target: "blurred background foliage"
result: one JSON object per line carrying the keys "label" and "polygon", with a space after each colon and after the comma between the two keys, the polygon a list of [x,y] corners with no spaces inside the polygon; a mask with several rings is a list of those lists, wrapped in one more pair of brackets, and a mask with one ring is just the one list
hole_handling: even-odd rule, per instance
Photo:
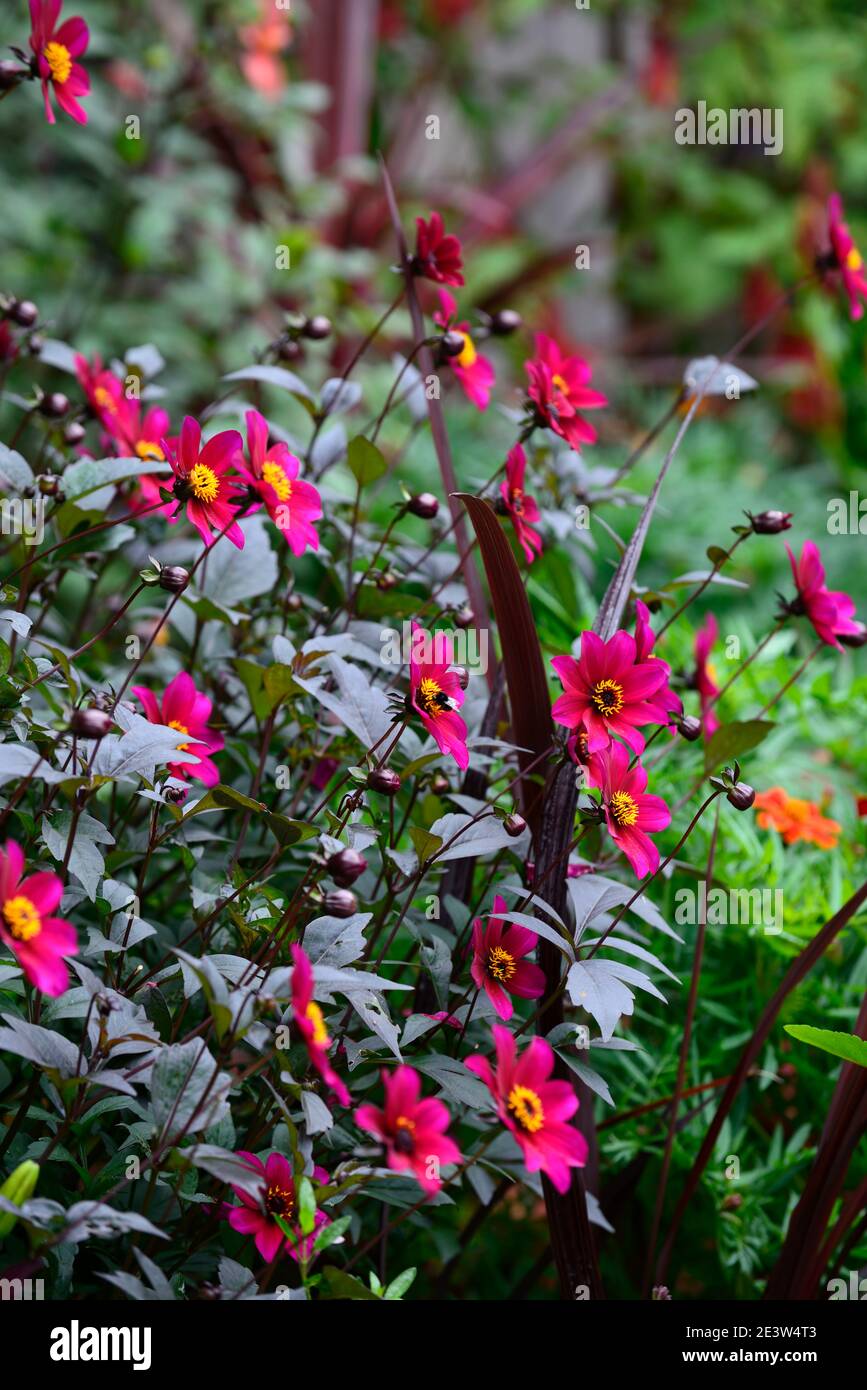
{"label": "blurred background foliage", "polygon": [[[528,331],[492,350],[500,380],[486,420],[452,393],[446,410],[460,480],[468,488],[489,478],[514,438],[530,331],[541,326],[588,355],[612,405],[594,419],[601,437],[578,470],[541,450],[531,484],[546,512],[546,549],[528,584],[545,650],[567,650],[599,599],[634,516],[634,504],[599,506],[585,535],[572,527],[574,506],[608,478],[671,400],[689,356],[724,352],[824,250],[824,201],[839,188],[856,241],[867,245],[867,18],[858,0],[597,0],[585,11],[564,0],[297,0],[288,12],[250,0],[79,0],[65,8],[90,24],[88,127],[46,125],[35,85],[0,103],[3,184],[0,289],[37,302],[49,336],[106,359],[153,342],[167,361],[159,381],[174,423],[225,393],[219,378],[260,355],[292,310],[331,315],[338,333],[291,365],[314,387],[339,372],[395,293],[394,245],[374,155],[384,153],[397,185],[405,222],[437,205],[467,248],[463,314],[509,306],[522,312]],[[841,295],[812,283],[764,331],[741,362],[761,383],[755,396],[709,405],[686,438],[648,542],[639,577],[649,589],[706,566],[705,547],[727,544],[744,508],[794,511],[793,545],[811,536],[821,544],[831,587],[852,591],[864,614],[864,536],[827,535],[827,501],[863,487],[867,426],[864,322],[851,324]],[[786,846],[751,817],[728,816],[715,870],[721,883],[785,890],[786,932],[776,937],[738,926],[710,931],[688,1085],[727,1075],[782,965],[863,879],[867,680],[859,653],[819,656],[780,708],[779,727],[747,763],[748,780],[812,798],[843,827],[838,851]],[[736,1106],[693,1212],[675,1294],[754,1296],[791,1206],[837,1071],[826,1056],[794,1045],[776,1029],[760,1076]],[[611,1295],[627,1294],[643,1235],[640,1220],[618,1225],[618,1184],[636,1175],[649,1218],[664,1127],[646,1116],[603,1130],[606,1214],[618,1231],[602,1253]],[[464,1296],[550,1292],[553,1272],[531,1279],[545,1236],[526,1191],[517,1189],[461,1266]],[[744,587],[714,586],[703,603],[747,654],[774,623],[774,590],[791,591],[788,564],[779,538],[752,538],[730,570]],[[673,1091],[683,998],[668,1010],[639,1001],[631,1029],[642,1051],[606,1053],[606,1074],[619,1112]],[[789,1003],[784,1020],[849,1029],[867,981],[867,932],[856,925]],[[777,158],[754,147],[675,145],[674,110],[704,101],[710,106],[782,108],[785,146]],[[725,703],[727,717],[747,717],[776,692],[809,650],[809,635],[790,629],[770,645]],[[364,388],[356,430],[382,405],[395,374],[391,356],[411,339],[408,319],[399,312],[356,373]],[[427,434],[401,406],[380,437],[407,483],[430,486],[435,460]],[[676,802],[696,775],[688,748],[661,761],[653,789]],[[71,385],[54,367],[21,356],[9,367],[12,390]],[[306,443],[311,425],[299,406],[266,388],[262,405],[278,426]],[[665,656],[688,677],[696,610],[667,634]],[[25,0],[13,0],[0,14],[0,45],[27,45]],[[672,1191],[698,1149],[703,1125],[687,1126],[676,1149]],[[647,491],[661,455],[658,445],[626,481],[637,496]],[[378,486],[373,520],[387,518],[397,490],[392,476]],[[685,948],[670,945],[666,963],[683,978],[691,962],[690,928]],[[434,1222],[444,1257],[452,1252],[456,1223]],[[742,1183],[720,1177],[729,1153],[741,1155]],[[690,863],[703,865],[710,827],[691,841]],[[695,880],[678,871],[665,887],[671,914],[677,887]],[[2,438],[18,423],[14,402],[0,412]],[[589,269],[575,269],[578,245],[590,247]],[[425,139],[431,115],[440,121],[440,140]],[[291,267],[277,269],[279,248],[289,248]],[[431,1254],[425,1225],[418,1261]]]}

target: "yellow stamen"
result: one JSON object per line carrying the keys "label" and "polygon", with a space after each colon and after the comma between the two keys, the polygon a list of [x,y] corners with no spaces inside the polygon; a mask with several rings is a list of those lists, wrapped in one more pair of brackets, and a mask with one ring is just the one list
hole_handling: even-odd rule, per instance
{"label": "yellow stamen", "polygon": [[523,502],[524,494],[522,489],[513,487],[510,491],[510,499],[512,508],[515,513],[519,515],[523,514]]}
{"label": "yellow stamen", "polygon": [[863,265],[863,260],[856,247],[852,247],[846,257],[845,264],[847,269],[854,272],[859,271]]}
{"label": "yellow stamen", "polygon": [[141,439],[135,444],[135,450],[138,457],[145,461],[164,461],[166,456],[158,444],[152,441]]}
{"label": "yellow stamen", "polygon": [[495,946],[490,949],[488,959],[488,973],[496,980],[505,983],[514,975],[517,967],[513,956],[501,947]]}
{"label": "yellow stamen", "polygon": [[457,365],[463,368],[471,368],[475,363],[479,355],[469,334],[462,332],[460,334],[464,342],[464,346],[461,352],[455,360]]}
{"label": "yellow stamen", "polygon": [[429,677],[424,677],[420,683],[417,699],[420,705],[428,715],[434,717],[444,712],[448,707],[448,699],[437,682]]}
{"label": "yellow stamen", "polygon": [[314,1002],[309,1002],[306,1011],[306,1016],[313,1025],[313,1041],[316,1046],[326,1048],[330,1045],[330,1040],[326,1029],[322,1012],[319,1006]]}
{"label": "yellow stamen", "polygon": [[287,1189],[273,1187],[269,1187],[266,1192],[265,1201],[265,1207],[267,1212],[272,1215],[279,1215],[285,1220],[291,1220],[295,1207],[295,1201],[293,1193]]}
{"label": "yellow stamen", "polygon": [[219,493],[219,479],[212,469],[201,463],[197,463],[190,472],[188,479],[189,486],[197,500],[207,503],[211,503],[215,501]]}
{"label": "yellow stamen", "polygon": [[[189,735],[189,729],[177,720],[171,720],[167,726],[185,735]],[[188,749],[189,745],[185,743],[178,745],[178,751],[184,751]]]}
{"label": "yellow stamen", "polygon": [[619,791],[612,795],[610,803],[610,813],[618,826],[625,827],[634,825],[637,821],[639,812],[637,805],[632,797],[627,792]]}
{"label": "yellow stamen", "polygon": [[2,909],[4,918],[12,935],[16,940],[24,942],[29,941],[40,933],[42,926],[40,914],[31,900],[22,894],[7,900]]}
{"label": "yellow stamen", "polygon": [[395,1122],[396,1129],[403,1129],[409,1131],[410,1133],[414,1133],[416,1128],[415,1122],[405,1116],[399,1116]]}
{"label": "yellow stamen", "polygon": [[280,502],[286,502],[292,495],[292,485],[281,465],[273,462],[264,462],[262,470],[263,480],[272,487]]}
{"label": "yellow stamen", "polygon": [[94,401],[98,408],[109,413],[114,413],[116,408],[115,401],[110,392],[105,387],[97,387],[94,391]]}
{"label": "yellow stamen", "polygon": [[607,717],[618,714],[622,710],[624,703],[624,694],[623,687],[617,682],[611,679],[602,679],[593,686],[590,697],[600,713]]}
{"label": "yellow stamen", "polygon": [[519,1126],[527,1132],[532,1133],[538,1132],[544,1126],[544,1112],[540,1097],[531,1089],[517,1084],[510,1091],[508,1097],[508,1107],[513,1113]]}
{"label": "yellow stamen", "polygon": [[552,384],[565,396],[569,396],[569,386],[560,374],[554,374],[552,377]]}
{"label": "yellow stamen", "polygon": [[73,63],[69,50],[62,44],[55,42],[50,42],[43,51],[43,55],[48,63],[53,81],[62,86],[70,77]]}

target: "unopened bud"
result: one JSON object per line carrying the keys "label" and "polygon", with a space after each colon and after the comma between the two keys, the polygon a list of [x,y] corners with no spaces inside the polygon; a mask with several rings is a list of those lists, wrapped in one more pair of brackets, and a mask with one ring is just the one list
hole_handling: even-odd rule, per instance
{"label": "unopened bud", "polygon": [[727,801],[740,811],[748,810],[754,803],[756,794],[754,788],[748,784],[739,781],[727,791]]}
{"label": "unopened bud", "polygon": [[515,838],[519,837],[527,828],[527,823],[521,815],[514,812],[504,819],[503,826],[506,832],[510,837]]}
{"label": "unopened bud", "polygon": [[100,740],[110,732],[114,722],[110,714],[92,706],[88,708],[75,710],[70,718],[69,729],[75,734],[88,739]]}
{"label": "unopened bud", "polygon": [[437,515],[439,508],[439,501],[432,493],[422,493],[412,497],[407,504],[407,508],[413,515],[425,519],[432,519]]}
{"label": "unopened bud", "polygon": [[347,918],[353,916],[357,910],[357,900],[354,894],[346,889],[339,889],[325,895],[324,906],[326,914],[341,918]]}
{"label": "unopened bud", "polygon": [[31,301],[14,301],[8,312],[9,317],[18,325],[25,328],[31,328],[38,320],[38,310],[36,304]]}
{"label": "unopened bud", "polygon": [[160,569],[159,578],[159,586],[165,591],[176,594],[182,593],[186,588],[190,579],[189,571],[180,566],[164,566]]}
{"label": "unopened bud", "polygon": [[453,331],[449,331],[442,336],[441,343],[441,348],[444,355],[448,358],[454,358],[460,356],[464,350],[465,346],[464,336],[460,333]]}
{"label": "unopened bud", "polygon": [[701,737],[702,731],[702,724],[700,719],[694,716],[681,716],[676,722],[676,726],[681,735],[688,741],[696,741]]}
{"label": "unopened bud", "polygon": [[752,524],[753,531],[757,534],[778,534],[791,528],[793,514],[777,510],[769,510],[757,515],[747,514]]}
{"label": "unopened bud", "polygon": [[859,648],[864,646],[867,641],[867,627],[863,623],[859,623],[857,632],[852,633],[836,634],[839,641],[842,645],[852,648]]}
{"label": "unopened bud", "polygon": [[65,428],[63,434],[64,442],[69,446],[74,447],[80,444],[85,437],[86,432],[84,427],[80,421],[71,421]]}
{"label": "unopened bud", "polygon": [[447,794],[450,790],[451,786],[449,780],[442,772],[438,772],[432,777],[431,784],[431,790],[435,795],[440,796]]}
{"label": "unopened bud", "polygon": [[52,392],[43,398],[39,406],[40,413],[49,418],[61,418],[68,413],[70,406],[69,398],[61,392]]}
{"label": "unopened bud", "polygon": [[522,327],[523,321],[520,315],[516,311],[509,309],[503,309],[493,315],[490,322],[490,330],[492,334],[503,336],[513,333]]}
{"label": "unopened bud", "polygon": [[307,319],[301,331],[304,336],[312,340],[323,340],[329,337],[332,331],[331,321],[325,315],[317,315]]}
{"label": "unopened bud", "polygon": [[462,690],[466,690],[469,684],[470,674],[467,668],[460,666],[452,666],[451,673],[457,677]]}
{"label": "unopened bud", "polygon": [[[25,1160],[16,1167],[0,1188],[0,1195],[19,1208],[33,1195],[36,1188],[40,1172],[38,1164],[31,1160]],[[0,1240],[10,1234],[15,1225],[17,1218],[13,1213],[2,1211],[0,1215]]]}
{"label": "unopened bud", "polygon": [[346,848],[331,856],[326,863],[326,867],[336,883],[342,888],[348,888],[365,870],[367,866],[367,861],[356,849]]}
{"label": "unopened bud", "polygon": [[369,789],[387,796],[395,796],[400,789],[401,781],[399,775],[390,769],[382,768],[371,771],[368,775],[366,784]]}
{"label": "unopened bud", "polygon": [[464,605],[454,613],[454,621],[459,628],[465,629],[471,627],[475,622],[475,615],[472,609],[469,605]]}

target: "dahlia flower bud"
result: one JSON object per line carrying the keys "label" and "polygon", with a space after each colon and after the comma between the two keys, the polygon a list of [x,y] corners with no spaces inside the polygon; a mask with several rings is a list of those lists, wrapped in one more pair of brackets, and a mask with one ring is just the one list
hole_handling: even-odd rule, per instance
{"label": "dahlia flower bud", "polygon": [[854,648],[859,648],[863,646],[867,643],[867,627],[862,623],[858,623],[858,632],[848,633],[837,633],[837,638],[842,645]]}
{"label": "dahlia flower bud", "polygon": [[442,336],[440,345],[443,353],[447,358],[457,357],[461,355],[465,348],[465,343],[463,334],[453,331],[448,331]]}
{"label": "dahlia flower bud", "polygon": [[400,789],[401,780],[398,774],[387,768],[372,770],[368,775],[366,784],[369,789],[387,796],[395,796]]}
{"label": "dahlia flower bud", "polygon": [[458,627],[464,629],[468,628],[475,623],[475,613],[469,605],[464,605],[455,612],[454,617],[455,622]]}
{"label": "dahlia flower bud", "polygon": [[439,508],[439,501],[432,493],[423,493],[412,496],[407,504],[407,510],[417,517],[425,519],[432,519],[437,515]]}
{"label": "dahlia flower bud", "polygon": [[35,333],[30,335],[27,345],[28,351],[32,356],[40,356],[45,345],[45,339],[40,335]]}
{"label": "dahlia flower bud", "polygon": [[527,829],[527,821],[519,814],[514,812],[504,819],[503,826],[506,832],[510,837],[515,838],[519,837]]}
{"label": "dahlia flower bud", "polygon": [[325,895],[324,906],[326,914],[341,918],[347,918],[353,916],[357,911],[358,904],[355,895],[346,889],[339,889]]}
{"label": "dahlia flower bud", "polygon": [[37,485],[39,493],[44,496],[57,496],[61,489],[60,479],[52,474],[46,474],[39,477],[37,481]]}
{"label": "dahlia flower bud", "polygon": [[159,586],[165,591],[176,594],[182,593],[188,585],[190,577],[189,572],[181,566],[163,566],[159,573]]}
{"label": "dahlia flower bud", "polygon": [[[36,1188],[40,1172],[38,1164],[31,1160],[25,1160],[16,1167],[0,1188],[0,1195],[20,1208],[33,1194]],[[10,1234],[18,1218],[13,1213],[2,1211],[0,1215],[0,1240]]]}
{"label": "dahlia flower bud", "polygon": [[74,710],[69,723],[69,730],[79,736],[90,739],[100,740],[110,732],[114,722],[110,714],[92,706],[85,709]]}
{"label": "dahlia flower bud", "polygon": [[67,396],[60,392],[53,392],[42,398],[39,407],[40,413],[49,418],[61,418],[69,412],[70,402]]}
{"label": "dahlia flower bud", "polygon": [[702,731],[702,725],[701,720],[694,716],[681,716],[675,719],[675,724],[680,734],[688,741],[696,741],[701,737]]}
{"label": "dahlia flower bud", "polygon": [[754,803],[756,794],[754,788],[746,783],[738,781],[727,791],[727,801],[740,811],[748,810]]}
{"label": "dahlia flower bud", "polygon": [[346,848],[334,854],[327,860],[326,867],[336,883],[342,888],[348,888],[365,870],[367,866],[367,861],[357,850],[350,848]]}
{"label": "dahlia flower bud", "polygon": [[329,337],[332,331],[331,321],[325,315],[316,315],[306,320],[301,330],[304,336],[312,340],[323,340]]}
{"label": "dahlia flower bud", "polygon": [[432,777],[431,784],[431,789],[434,794],[440,796],[444,795],[449,792],[451,785],[448,778],[442,772],[438,772]]}
{"label": "dahlia flower bud", "polygon": [[469,684],[470,674],[467,668],[460,666],[452,666],[452,673],[457,676],[462,690],[466,690]]}
{"label": "dahlia flower bud", "polygon": [[38,321],[38,310],[36,304],[29,300],[21,301],[14,300],[9,308],[8,315],[15,323],[24,328],[31,328]]}
{"label": "dahlia flower bud", "polygon": [[490,330],[492,334],[503,336],[509,335],[520,329],[523,324],[522,316],[512,309],[503,309],[494,314],[490,321]]}
{"label": "dahlia flower bud", "polygon": [[757,515],[747,514],[752,524],[753,531],[757,534],[778,534],[791,528],[793,514],[777,510],[768,510]]}
{"label": "dahlia flower bud", "polygon": [[72,421],[64,427],[63,437],[65,443],[71,447],[75,447],[81,443],[85,437],[86,432],[84,427],[80,421]]}

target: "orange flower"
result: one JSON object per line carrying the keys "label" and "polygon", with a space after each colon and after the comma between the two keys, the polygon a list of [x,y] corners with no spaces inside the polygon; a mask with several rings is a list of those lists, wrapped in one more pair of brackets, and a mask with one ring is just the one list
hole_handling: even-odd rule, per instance
{"label": "orange flower", "polygon": [[788,845],[803,840],[825,849],[836,848],[841,828],[837,822],[823,816],[815,802],[792,797],[781,787],[772,787],[756,796],[755,805],[759,811],[758,824],[763,829],[773,828],[779,831]]}

